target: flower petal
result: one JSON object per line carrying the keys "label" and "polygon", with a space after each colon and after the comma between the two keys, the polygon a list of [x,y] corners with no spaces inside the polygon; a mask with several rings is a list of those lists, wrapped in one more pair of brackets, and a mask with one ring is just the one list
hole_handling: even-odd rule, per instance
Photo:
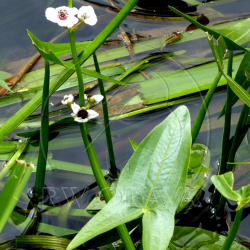
{"label": "flower petal", "polygon": [[78,18],[81,18],[85,20],[83,21],[87,24],[91,25],[91,26],[96,24],[97,20],[97,17],[94,10],[92,6],[83,6],[79,9],[78,14]]}
{"label": "flower petal", "polygon": [[74,103],[71,105],[71,108],[74,114],[77,115],[77,114],[81,108],[80,107],[78,104]]}
{"label": "flower petal", "polygon": [[66,94],[61,102],[63,105],[67,105],[72,103],[74,100],[74,96],[71,94],[67,95]]}
{"label": "flower petal", "polygon": [[97,104],[102,101],[104,97],[103,96],[98,94],[99,95],[95,95],[91,96],[94,98],[96,104]]}
{"label": "flower petal", "polygon": [[63,27],[67,27],[69,28],[73,26],[77,23],[78,23],[78,18],[77,18],[73,16],[69,16],[66,20],[58,20],[58,25]]}
{"label": "flower petal", "polygon": [[96,111],[89,109],[87,110],[88,114],[88,119],[92,119],[98,117],[99,115]]}
{"label": "flower petal", "polygon": [[58,19],[59,21],[57,14],[58,16],[57,11],[55,8],[50,7],[46,9],[45,14],[46,18],[50,21],[55,22],[53,23],[58,23]]}
{"label": "flower petal", "polygon": [[80,117],[78,117],[73,120],[80,123],[84,123],[88,121],[88,118],[83,119]]}

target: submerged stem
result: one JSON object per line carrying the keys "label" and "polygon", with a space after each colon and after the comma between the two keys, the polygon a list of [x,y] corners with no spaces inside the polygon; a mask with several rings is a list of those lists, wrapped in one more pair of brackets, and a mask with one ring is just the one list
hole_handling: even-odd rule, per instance
{"label": "submerged stem", "polygon": [[41,121],[40,140],[38,157],[36,173],[34,191],[34,202],[36,205],[41,198],[42,198],[43,192],[44,184],[46,169],[47,157],[48,149],[49,127],[49,105],[48,107],[49,99],[49,90],[50,70],[49,61],[45,60],[45,72],[43,89],[42,104]]}
{"label": "submerged stem", "polygon": [[[111,177],[116,178],[117,178],[118,174],[117,168],[116,166],[115,157],[114,153],[112,140],[110,127],[108,110],[107,103],[106,95],[103,82],[102,79],[98,79],[99,86],[100,92],[103,97],[102,103],[103,111],[104,122],[106,138],[108,151],[109,156],[110,166],[109,172]],[[99,74],[100,72],[99,64],[98,62],[96,54],[94,52],[93,57],[94,61],[96,70]]]}

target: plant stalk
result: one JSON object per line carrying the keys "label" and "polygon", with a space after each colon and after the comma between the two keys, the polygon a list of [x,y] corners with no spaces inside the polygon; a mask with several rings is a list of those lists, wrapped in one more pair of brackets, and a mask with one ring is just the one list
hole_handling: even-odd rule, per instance
{"label": "plant stalk", "polygon": [[226,239],[223,244],[221,248],[221,250],[226,250],[230,249],[236,235],[240,225],[241,221],[242,214],[243,212],[243,208],[242,208],[236,212],[236,215],[232,226]]}
{"label": "plant stalk", "polygon": [[45,178],[46,168],[48,150],[49,132],[49,88],[50,74],[50,70],[49,61],[45,60],[45,67],[44,83],[43,88],[42,105],[41,120],[40,141],[39,148],[37,165],[35,181],[34,192],[34,204],[37,204],[39,201],[43,196],[43,191]]}
{"label": "plant stalk", "polygon": [[222,75],[222,73],[220,72],[218,72],[212,84],[203,101],[201,106],[191,130],[192,138],[192,144],[194,143],[198,135],[203,122],[205,117],[205,115],[211,100],[214,93]]}
{"label": "plant stalk", "polygon": [[[231,100],[233,92],[232,91],[228,83],[227,85],[227,97],[225,107],[224,127],[223,130],[222,147],[220,163],[219,170],[218,174],[220,175],[225,173],[229,156],[230,148],[230,139],[231,119],[231,115],[232,109]],[[219,204],[217,209],[217,213],[220,213],[224,207],[225,203],[225,198],[215,189],[212,199],[212,203],[217,203],[219,198]],[[233,56],[233,51],[229,49],[228,64],[227,73],[231,78],[232,74]]]}
{"label": "plant stalk", "polygon": [[[115,157],[113,147],[111,132],[110,125],[108,110],[107,104],[107,100],[103,82],[102,79],[98,79],[99,86],[100,92],[103,97],[102,103],[103,111],[104,122],[106,139],[109,157],[110,164],[109,175],[113,178],[117,178],[118,176],[118,170],[116,166]],[[94,61],[96,70],[99,74],[100,72],[99,64],[98,62],[96,54],[94,52],[93,57]]]}
{"label": "plant stalk", "polygon": [[[83,140],[89,160],[91,167],[99,188],[103,195],[106,202],[108,202],[112,197],[111,191],[110,191],[102,172],[91,138],[86,123],[81,123],[80,128]],[[69,34],[72,53],[73,61],[74,62],[78,80],[79,88],[79,104],[81,107],[85,105],[84,94],[84,89],[82,75],[78,58],[75,45],[75,40],[74,31],[70,31]],[[119,234],[124,245],[127,250],[135,250],[133,242],[125,225],[121,225],[117,227],[117,229]]]}

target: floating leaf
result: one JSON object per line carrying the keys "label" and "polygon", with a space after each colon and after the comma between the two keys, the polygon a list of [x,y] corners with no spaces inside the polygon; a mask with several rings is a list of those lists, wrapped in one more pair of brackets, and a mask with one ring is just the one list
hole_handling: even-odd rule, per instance
{"label": "floating leaf", "polygon": [[87,223],[69,245],[68,249],[72,249],[100,234],[109,230],[121,224],[123,224],[142,216],[143,230],[142,242],[144,250],[153,249],[165,250],[172,236],[174,227],[174,215],[184,192],[191,145],[190,116],[186,106],[181,106],[169,115],[165,120],[149,133],[141,143],[124,168],[120,176],[115,195],[104,208]]}

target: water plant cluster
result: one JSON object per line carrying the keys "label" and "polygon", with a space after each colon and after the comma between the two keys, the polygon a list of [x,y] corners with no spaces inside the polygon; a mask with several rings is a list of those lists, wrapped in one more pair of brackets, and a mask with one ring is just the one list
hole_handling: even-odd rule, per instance
{"label": "water plant cluster", "polygon": [[[121,10],[100,34],[91,42],[75,43],[75,32],[80,26],[85,24],[93,26],[98,22],[94,9],[89,5],[76,9],[70,0],[67,6],[46,9],[45,15],[48,20],[67,30],[69,37],[69,44],[55,44],[41,41],[31,31],[27,32],[34,46],[44,60],[44,76],[43,89],[39,92],[22,108],[0,127],[0,136],[1,142],[41,105],[41,130],[19,133],[24,139],[19,142],[19,148],[0,172],[0,180],[5,179],[0,195],[0,233],[10,222],[22,232],[15,239],[0,246],[1,249],[24,248],[67,249],[90,249],[98,247],[105,249],[144,249],[149,250],[182,249],[247,249],[234,241],[241,219],[244,206],[250,202],[250,185],[243,186],[237,190],[233,190],[234,178],[235,155],[249,128],[249,119],[250,96],[248,92],[250,68],[249,64],[250,49],[240,46],[250,40],[250,36],[247,31],[250,19],[242,20],[229,27],[218,30],[204,26],[191,17],[170,6],[172,11],[186,19],[205,32],[217,66],[217,71],[210,85],[193,125],[191,126],[189,110],[186,106],[179,106],[144,138],[140,144],[130,139],[134,153],[128,161],[121,173],[117,168],[111,134],[106,91],[116,85],[127,85],[122,80],[126,75],[138,69],[139,65],[133,65],[127,72],[115,79],[101,73],[96,51],[120,24],[136,4],[138,0],[129,0]],[[74,213],[79,216],[88,216],[91,211],[96,213],[78,232],[61,227],[53,227],[42,229],[42,224],[39,220],[39,214],[49,198],[44,183],[46,173],[50,130],[56,125],[71,122],[78,125],[93,174],[100,191],[85,210],[74,209]],[[195,143],[211,100],[222,76],[227,82],[227,98],[224,106],[219,117],[224,119],[223,139],[218,174],[210,177],[215,187],[210,203],[218,216],[223,214],[227,199],[237,202],[236,215],[227,237],[198,228],[180,227],[176,226],[175,215],[192,205],[192,200],[203,185],[209,170],[209,149],[204,145]],[[79,103],[76,102],[73,94],[65,95],[61,103],[73,111],[71,116],[51,124],[49,120],[49,97],[76,72],[79,92]],[[108,154],[110,166],[109,173],[104,175],[99,163],[88,126],[89,122],[100,114],[92,108],[98,103],[102,105]],[[19,159],[34,135],[39,135],[39,148],[36,165]],[[24,191],[33,171],[35,171],[35,179],[34,188],[29,191],[29,213],[16,210],[17,201],[25,196]],[[100,94],[88,95],[84,92],[83,74],[98,79]],[[240,99],[244,102],[235,132],[231,137],[231,125],[232,107]],[[234,54],[236,50],[245,53],[233,78]],[[52,80],[50,78],[50,61],[65,68]],[[92,56],[95,69],[91,70],[80,66]],[[70,52],[72,55],[73,61],[63,61],[59,57]],[[72,204],[77,197],[73,197],[64,209],[68,214]],[[6,82],[0,78],[1,86],[8,88]],[[36,235],[39,227],[45,235]],[[110,82],[106,89],[103,81]],[[113,181],[106,182],[107,177]],[[159,55],[155,55],[151,58],[155,59]]]}

